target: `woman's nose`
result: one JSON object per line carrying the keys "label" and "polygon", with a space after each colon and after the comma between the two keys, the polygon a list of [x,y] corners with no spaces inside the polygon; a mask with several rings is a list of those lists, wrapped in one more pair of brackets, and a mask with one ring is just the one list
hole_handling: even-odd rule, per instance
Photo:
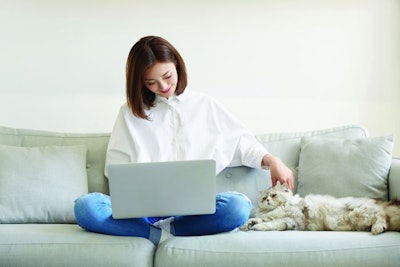
{"label": "woman's nose", "polygon": [[167,88],[168,86],[167,82],[163,81],[160,81],[159,84],[160,89],[163,90]]}

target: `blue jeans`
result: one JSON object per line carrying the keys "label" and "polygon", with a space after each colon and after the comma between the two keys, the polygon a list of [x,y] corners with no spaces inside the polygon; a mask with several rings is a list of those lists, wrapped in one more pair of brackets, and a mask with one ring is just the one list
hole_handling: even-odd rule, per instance
{"label": "blue jeans", "polygon": [[[111,215],[112,214],[110,197],[100,193],[91,193],[82,196],[75,201],[75,216],[78,224],[84,229],[88,231],[111,235],[124,236],[135,236],[150,239],[154,244],[158,244],[161,236],[161,229],[152,225],[154,223],[165,218],[152,217],[128,219],[113,219]],[[252,206],[251,202],[242,194],[234,192],[217,194],[216,199],[216,213],[207,215],[175,216],[171,227],[171,234],[178,236],[194,236],[214,234],[218,233],[231,231],[245,223],[249,217]]]}

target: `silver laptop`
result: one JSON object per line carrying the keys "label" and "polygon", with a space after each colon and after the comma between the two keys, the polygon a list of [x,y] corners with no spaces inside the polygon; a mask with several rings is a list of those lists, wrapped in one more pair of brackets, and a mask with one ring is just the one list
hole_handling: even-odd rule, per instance
{"label": "silver laptop", "polygon": [[108,166],[108,173],[112,210],[112,217],[116,219],[148,217],[211,214],[215,213],[216,205],[215,199],[216,189],[216,166],[214,160],[193,160],[189,161],[182,161],[120,164]]}

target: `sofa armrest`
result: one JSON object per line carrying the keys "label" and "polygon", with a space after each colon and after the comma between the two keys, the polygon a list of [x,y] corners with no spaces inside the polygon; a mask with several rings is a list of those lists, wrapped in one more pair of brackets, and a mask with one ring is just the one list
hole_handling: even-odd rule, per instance
{"label": "sofa armrest", "polygon": [[400,158],[393,158],[392,161],[390,170],[389,175],[388,184],[389,182],[389,193],[390,199],[396,199],[400,200]]}

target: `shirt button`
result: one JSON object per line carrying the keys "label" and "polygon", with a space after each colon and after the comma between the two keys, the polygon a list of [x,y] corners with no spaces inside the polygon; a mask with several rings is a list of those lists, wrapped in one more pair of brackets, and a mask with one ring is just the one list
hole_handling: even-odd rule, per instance
{"label": "shirt button", "polygon": [[226,179],[227,178],[231,178],[232,176],[232,174],[228,172],[228,173],[225,174]]}

